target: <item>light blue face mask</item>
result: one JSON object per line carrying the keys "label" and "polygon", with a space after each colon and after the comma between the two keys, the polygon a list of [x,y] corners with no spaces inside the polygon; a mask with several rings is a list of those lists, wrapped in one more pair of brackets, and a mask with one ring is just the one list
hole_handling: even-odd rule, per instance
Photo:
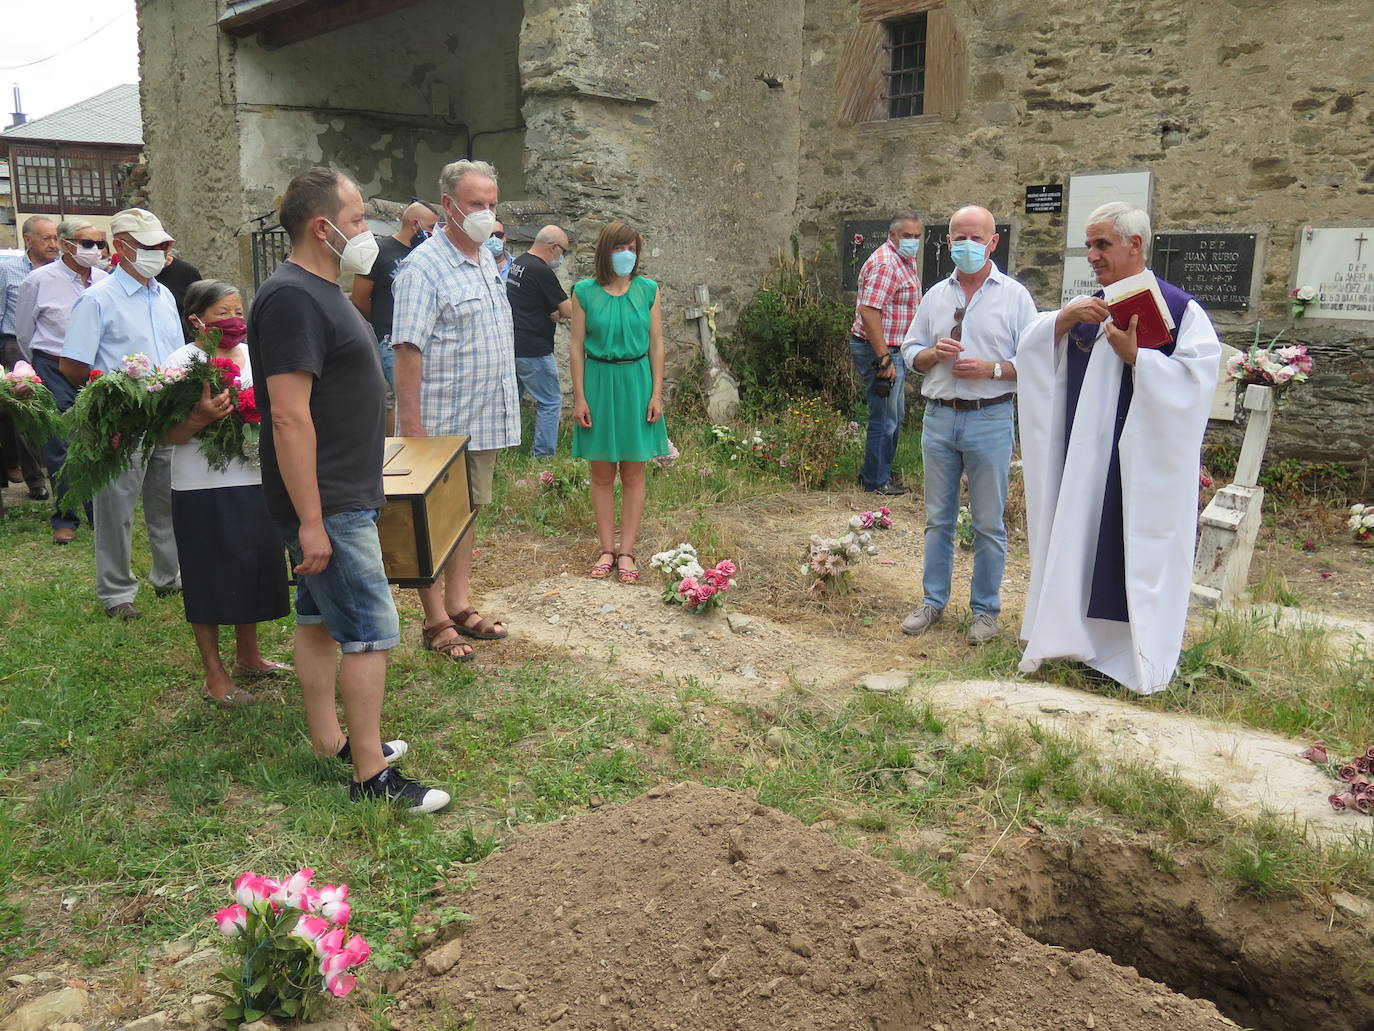
{"label": "light blue face mask", "polygon": [[638,256],[634,251],[626,250],[620,250],[612,253],[611,258],[612,267],[617,276],[628,276],[635,268]]}
{"label": "light blue face mask", "polygon": [[903,257],[908,259],[915,258],[919,252],[921,242],[920,238],[903,238],[898,241],[898,253]]}
{"label": "light blue face mask", "polygon": [[952,243],[950,250],[951,258],[957,269],[967,274],[973,274],[981,271],[987,262],[987,251],[985,245],[971,240],[962,240]]}
{"label": "light blue face mask", "polygon": [[492,236],[486,239],[483,244],[492,255],[495,258],[499,260],[504,252],[505,243],[502,239]]}

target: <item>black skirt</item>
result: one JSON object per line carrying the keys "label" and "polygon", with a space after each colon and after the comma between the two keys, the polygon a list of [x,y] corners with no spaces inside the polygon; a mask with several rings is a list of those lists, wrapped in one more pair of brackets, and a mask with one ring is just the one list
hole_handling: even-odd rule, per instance
{"label": "black skirt", "polygon": [[185,615],[187,622],[214,625],[234,625],[277,620],[290,612],[285,546],[279,531],[268,514],[261,486],[252,485],[172,492],[173,525],[180,563]]}

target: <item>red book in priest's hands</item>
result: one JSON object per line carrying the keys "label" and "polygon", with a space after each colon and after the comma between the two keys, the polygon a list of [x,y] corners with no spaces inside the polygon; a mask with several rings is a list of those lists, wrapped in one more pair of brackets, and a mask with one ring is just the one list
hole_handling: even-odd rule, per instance
{"label": "red book in priest's hands", "polygon": [[1138,347],[1156,349],[1171,343],[1172,335],[1153,292],[1147,287],[1128,293],[1109,302],[1108,306],[1117,329],[1128,330],[1132,315],[1138,316],[1136,342]]}

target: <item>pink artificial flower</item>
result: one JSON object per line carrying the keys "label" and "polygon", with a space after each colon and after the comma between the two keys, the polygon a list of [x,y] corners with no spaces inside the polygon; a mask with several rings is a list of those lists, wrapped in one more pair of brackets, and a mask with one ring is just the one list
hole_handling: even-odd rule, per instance
{"label": "pink artificial flower", "polygon": [[538,479],[540,484],[545,488],[549,488],[554,484],[555,480],[554,474],[548,470],[544,470],[539,473]]}
{"label": "pink artificial flower", "polygon": [[330,929],[329,922],[322,917],[311,915],[302,915],[290,933],[294,937],[304,940],[313,945],[321,939]]}
{"label": "pink artificial flower", "polygon": [[1355,802],[1353,794],[1346,792],[1330,795],[1328,800],[1333,810],[1339,812],[1344,811],[1350,807]]}
{"label": "pink artificial flower", "polygon": [[248,908],[261,910],[271,902],[271,897],[278,889],[279,885],[274,879],[261,876],[251,871],[245,873],[233,882],[235,901]]}
{"label": "pink artificial flower", "polygon": [[[347,899],[349,891],[347,884],[327,885],[319,891],[317,910],[327,919],[339,924],[346,924],[350,909]],[[343,919],[338,918],[341,912]]]}
{"label": "pink artificial flower", "polygon": [[698,589],[700,585],[697,579],[693,577],[686,577],[681,580],[676,589],[679,594],[687,594]]}
{"label": "pink artificial flower", "polygon": [[307,887],[300,892],[300,900],[297,906],[302,912],[309,912],[314,913],[319,911],[321,907],[320,893],[315,888]]}
{"label": "pink artificial flower", "polygon": [[721,591],[728,590],[730,582],[730,576],[718,568],[712,568],[705,571],[704,576],[705,582],[717,590]]}
{"label": "pink artificial flower", "polygon": [[243,905],[235,904],[217,911],[213,916],[221,933],[228,937],[235,937],[246,929],[247,911]]}
{"label": "pink artificial flower", "polygon": [[737,571],[737,565],[732,561],[728,559],[724,559],[719,561],[714,568],[728,577],[734,576]]}
{"label": "pink artificial flower", "polygon": [[1300,757],[1305,760],[1316,763],[1322,763],[1327,761],[1327,752],[1324,741],[1318,740],[1311,746],[1302,752]]}
{"label": "pink artificial flower", "polygon": [[303,910],[307,908],[302,902],[302,894],[309,886],[310,882],[314,875],[314,870],[309,868],[302,868],[279,884],[272,896],[273,901],[279,904]]}
{"label": "pink artificial flower", "polygon": [[5,374],[5,380],[16,381],[26,380],[39,384],[43,383],[32,366],[26,360],[18,360],[11,370]]}
{"label": "pink artificial flower", "polygon": [[337,998],[343,998],[351,992],[356,984],[356,979],[353,975],[342,973],[324,977],[326,989]]}
{"label": "pink artificial flower", "polygon": [[315,947],[317,954],[327,959],[329,957],[336,954],[341,950],[346,930],[340,926],[335,926],[315,940]]}

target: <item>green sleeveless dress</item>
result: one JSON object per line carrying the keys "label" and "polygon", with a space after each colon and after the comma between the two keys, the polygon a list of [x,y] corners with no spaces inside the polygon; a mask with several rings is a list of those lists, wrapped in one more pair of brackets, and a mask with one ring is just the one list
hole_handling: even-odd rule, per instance
{"label": "green sleeveless dress", "polygon": [[[595,461],[643,461],[668,454],[668,437],[663,417],[651,424],[645,418],[653,387],[649,350],[650,312],[659,288],[655,282],[641,276],[632,278],[629,290],[622,296],[611,296],[593,277],[577,282],[572,289],[585,314],[586,334],[584,340],[584,395],[591,413],[592,427],[573,426],[572,457]],[[594,359],[638,359],[627,362],[610,363]]]}

